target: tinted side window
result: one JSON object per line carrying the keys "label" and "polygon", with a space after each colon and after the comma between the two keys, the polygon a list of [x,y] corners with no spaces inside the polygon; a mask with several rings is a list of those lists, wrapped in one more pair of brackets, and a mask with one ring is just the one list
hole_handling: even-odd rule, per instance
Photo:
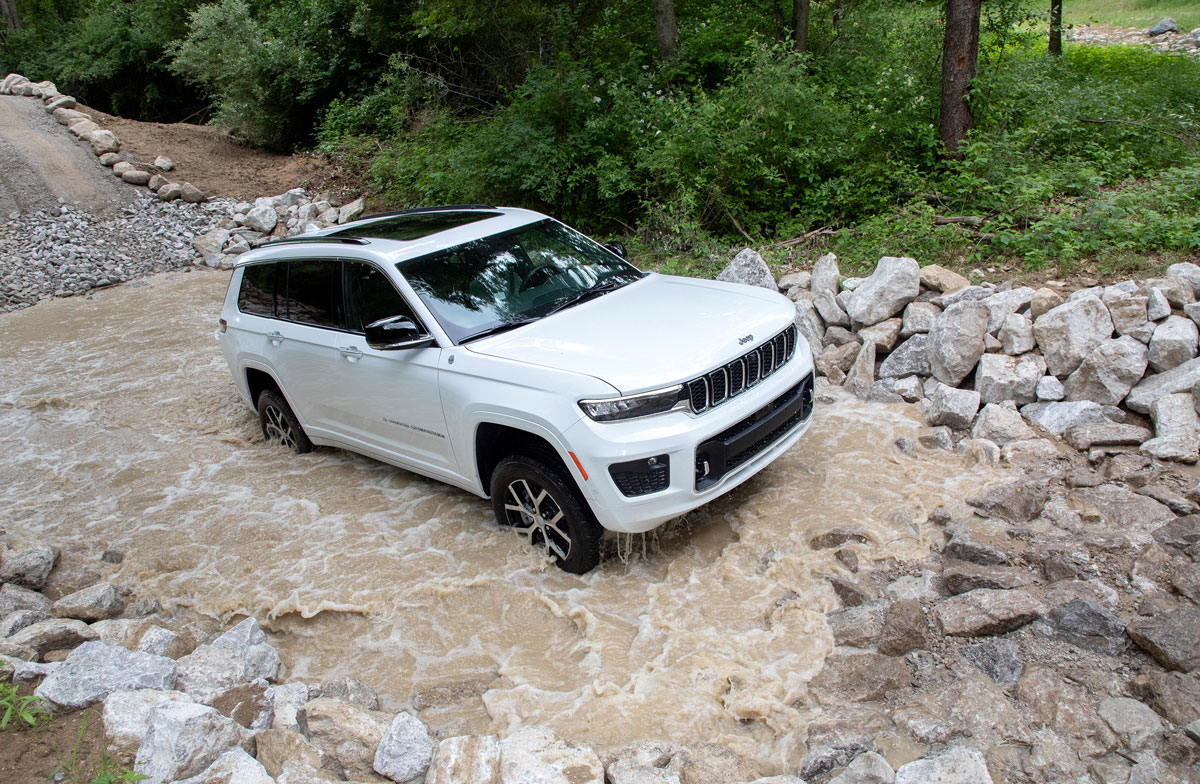
{"label": "tinted side window", "polygon": [[341,262],[329,260],[315,261],[295,261],[288,263],[287,303],[280,303],[280,311],[286,305],[286,319],[322,327],[343,328],[341,276]]}
{"label": "tinted side window", "polygon": [[269,263],[249,266],[244,269],[241,286],[238,297],[238,307],[241,312],[261,316],[276,316],[276,285],[277,269],[280,265]]}
{"label": "tinted side window", "polygon": [[365,331],[365,326],[381,319],[397,316],[404,316],[415,321],[411,308],[381,271],[367,263],[344,261],[346,293],[347,325],[350,330],[360,332]]}

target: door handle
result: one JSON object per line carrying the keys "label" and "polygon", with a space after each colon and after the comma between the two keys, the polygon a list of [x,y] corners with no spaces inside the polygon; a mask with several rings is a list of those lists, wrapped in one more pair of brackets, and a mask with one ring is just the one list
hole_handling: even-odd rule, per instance
{"label": "door handle", "polygon": [[352,346],[338,348],[339,352],[345,357],[353,363],[362,357],[363,353],[360,349]]}
{"label": "door handle", "polygon": [[277,331],[267,332],[266,337],[271,341],[272,345],[280,345],[284,339],[281,333]]}

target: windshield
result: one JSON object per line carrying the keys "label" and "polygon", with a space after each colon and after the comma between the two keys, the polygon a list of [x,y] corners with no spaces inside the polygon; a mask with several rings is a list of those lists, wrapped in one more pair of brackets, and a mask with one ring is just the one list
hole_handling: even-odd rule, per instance
{"label": "windshield", "polygon": [[431,255],[399,263],[397,267],[454,342],[458,343],[541,318],[560,308],[641,277],[642,273],[619,257],[584,236],[550,219],[460,245]]}

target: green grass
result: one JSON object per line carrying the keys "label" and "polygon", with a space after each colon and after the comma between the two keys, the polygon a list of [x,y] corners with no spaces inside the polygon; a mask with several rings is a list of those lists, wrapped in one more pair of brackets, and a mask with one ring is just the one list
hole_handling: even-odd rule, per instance
{"label": "green grass", "polygon": [[1200,4],[1193,0],[1079,0],[1064,2],[1064,22],[1078,26],[1091,22],[1097,24],[1147,29],[1164,17],[1172,17],[1183,34],[1200,26]]}

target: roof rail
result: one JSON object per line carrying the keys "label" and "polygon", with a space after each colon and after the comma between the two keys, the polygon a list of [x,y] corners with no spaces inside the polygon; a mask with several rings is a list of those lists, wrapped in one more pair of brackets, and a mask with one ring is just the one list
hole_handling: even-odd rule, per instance
{"label": "roof rail", "polygon": [[341,243],[357,245],[365,245],[370,243],[367,239],[353,237],[323,236],[298,236],[251,243],[251,248],[255,249],[267,246],[286,244],[325,243]]}
{"label": "roof rail", "polygon": [[364,220],[413,214],[432,212],[478,210],[493,210],[498,208],[492,205],[476,204],[461,204],[459,205],[446,205],[412,208],[364,216],[355,220]]}

